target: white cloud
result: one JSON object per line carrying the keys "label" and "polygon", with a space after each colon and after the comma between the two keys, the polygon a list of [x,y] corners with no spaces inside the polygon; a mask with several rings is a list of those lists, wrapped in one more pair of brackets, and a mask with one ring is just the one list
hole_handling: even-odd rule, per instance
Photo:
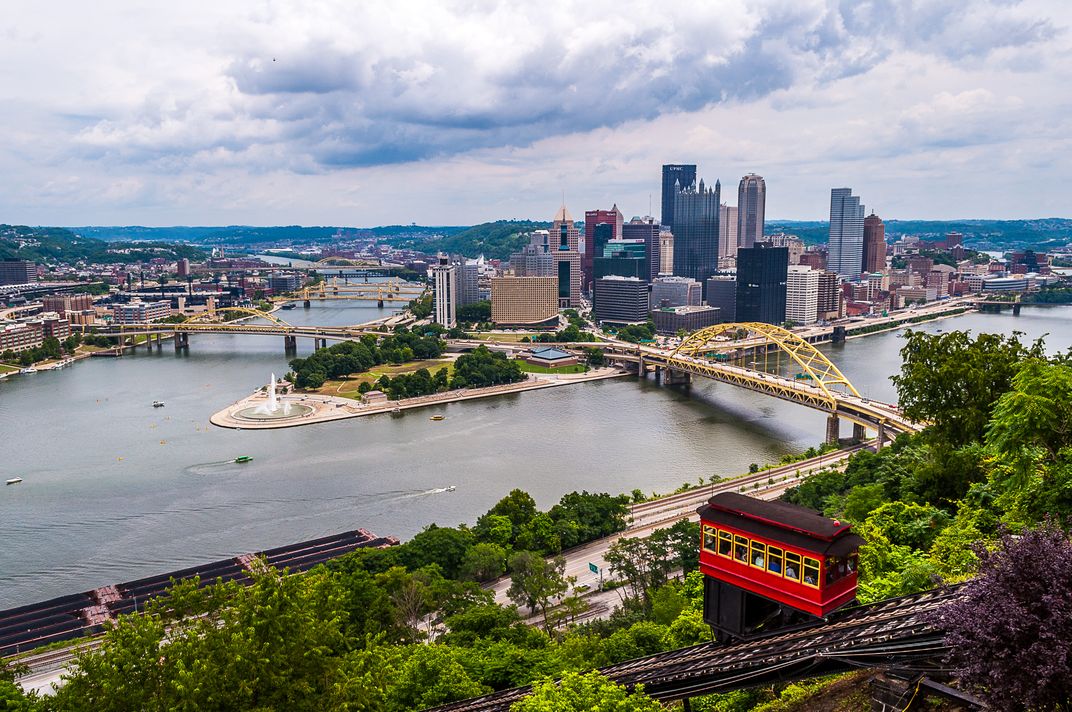
{"label": "white cloud", "polygon": [[[617,201],[627,212],[644,213],[662,161],[696,161],[705,177],[724,177],[724,196],[734,193],[737,175],[754,169],[765,173],[771,191],[769,215],[820,216],[829,184],[852,184],[876,193],[904,217],[934,215],[963,204],[959,214],[999,214],[1006,203],[979,196],[981,174],[997,166],[1012,191],[1040,172],[1067,183],[1067,170],[1047,147],[1068,143],[1069,8],[1063,0],[988,1],[892,0],[778,0],[683,4],[595,1],[583,3],[279,1],[156,6],[106,0],[57,8],[22,3],[0,20],[0,101],[14,108],[0,117],[0,129],[13,140],[0,147],[0,220],[44,223],[153,222],[453,223],[550,213],[563,187],[583,208]],[[1030,215],[1056,202],[1059,189],[1040,197],[1036,180],[1031,202],[1009,201],[1009,209]],[[921,176],[945,181],[946,202],[916,184]]]}

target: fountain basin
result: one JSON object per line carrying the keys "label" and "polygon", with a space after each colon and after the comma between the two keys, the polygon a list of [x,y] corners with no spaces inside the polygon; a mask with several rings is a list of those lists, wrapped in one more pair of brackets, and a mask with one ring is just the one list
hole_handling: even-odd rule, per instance
{"label": "fountain basin", "polygon": [[313,407],[296,403],[287,403],[285,408],[278,406],[274,409],[267,409],[262,405],[246,407],[233,413],[233,418],[254,421],[262,421],[300,418],[313,412]]}

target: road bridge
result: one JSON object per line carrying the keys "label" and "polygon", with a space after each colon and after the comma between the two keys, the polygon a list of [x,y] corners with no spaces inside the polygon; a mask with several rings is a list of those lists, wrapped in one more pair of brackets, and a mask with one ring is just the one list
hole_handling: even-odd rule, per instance
{"label": "road bridge", "polygon": [[[288,352],[296,349],[296,338],[313,338],[318,348],[326,347],[328,341],[352,340],[368,333],[374,333],[375,322],[350,326],[295,326],[270,313],[248,308],[228,308],[220,311],[207,311],[180,323],[156,322],[114,325],[102,335],[123,338],[142,335],[151,336],[173,336],[176,350],[189,348],[189,334],[198,333],[264,335],[269,336],[283,336],[285,348]],[[224,311],[267,320],[267,324],[255,324],[232,321],[216,321]],[[148,339],[145,343],[151,347]]]}
{"label": "road bridge", "polygon": [[379,307],[383,307],[385,303],[396,302],[407,303],[422,296],[428,288],[423,285],[413,284],[395,280],[383,283],[374,283],[355,285],[339,284],[336,277],[330,283],[326,282],[307,286],[288,294],[273,298],[272,302],[281,302],[303,301],[306,308],[311,307],[311,301],[332,300],[347,300],[376,301]]}
{"label": "road bridge", "polygon": [[841,417],[854,423],[854,439],[862,441],[868,429],[875,431],[880,446],[890,437],[906,432],[918,432],[923,426],[905,417],[898,407],[863,397],[838,368],[812,344],[794,332],[769,324],[749,322],[722,324],[697,331],[683,339],[679,346],[672,350],[613,340],[603,349],[610,359],[635,363],[640,375],[645,378],[650,367],[664,383],[688,383],[692,376],[701,376],[769,395],[828,413],[826,440],[837,443]]}

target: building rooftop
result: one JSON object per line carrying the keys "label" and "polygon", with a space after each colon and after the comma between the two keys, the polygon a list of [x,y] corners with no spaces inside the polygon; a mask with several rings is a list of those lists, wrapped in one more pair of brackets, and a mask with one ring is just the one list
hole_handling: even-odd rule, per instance
{"label": "building rooftop", "polygon": [[572,357],[572,354],[553,347],[539,347],[531,349],[531,354],[536,357],[546,360],[555,360]]}

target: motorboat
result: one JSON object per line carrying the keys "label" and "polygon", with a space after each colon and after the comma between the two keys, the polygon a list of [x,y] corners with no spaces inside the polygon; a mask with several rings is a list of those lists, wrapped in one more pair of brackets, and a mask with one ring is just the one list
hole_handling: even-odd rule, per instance
{"label": "motorboat", "polygon": [[16,478],[7,479],[5,482],[6,485],[13,485],[21,483],[24,480],[20,477],[14,477]]}
{"label": "motorboat", "polygon": [[154,400],[152,404],[154,408],[164,407],[164,402],[158,400]]}
{"label": "motorboat", "polygon": [[29,374],[38,373],[38,368],[30,367],[20,369],[19,374]]}
{"label": "motorboat", "polygon": [[455,485],[450,485],[445,488],[445,491],[449,492],[453,492],[457,489]]}
{"label": "motorboat", "polygon": [[238,463],[246,463],[251,462],[253,458],[247,455],[243,455],[235,458],[233,462]]}
{"label": "motorboat", "polygon": [[445,415],[438,414],[430,417],[430,420],[435,421],[441,421],[445,419]]}

